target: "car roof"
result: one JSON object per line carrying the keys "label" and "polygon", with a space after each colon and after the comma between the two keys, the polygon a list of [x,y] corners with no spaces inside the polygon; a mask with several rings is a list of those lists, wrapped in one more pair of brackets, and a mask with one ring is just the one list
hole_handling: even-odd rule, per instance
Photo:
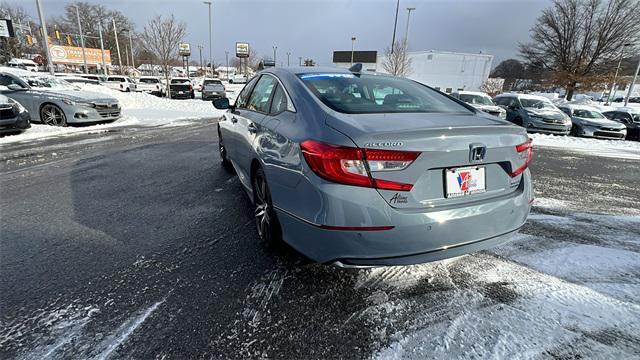
{"label": "car roof", "polygon": [[640,107],[619,107],[612,110],[607,110],[606,112],[616,111],[620,112],[624,112],[634,114],[640,114]]}
{"label": "car roof", "polygon": [[537,95],[526,94],[514,93],[504,93],[496,96],[496,98],[499,97],[503,97],[507,96],[521,98],[528,99],[543,100],[552,101],[548,98],[543,96]]}
{"label": "car roof", "polygon": [[455,91],[454,93],[460,94],[465,95],[463,94],[474,95],[485,96],[489,96],[487,93],[475,91]]}
{"label": "car roof", "polygon": [[601,112],[598,108],[592,106],[580,104],[574,104],[567,103],[563,104],[558,104],[557,107],[562,107],[574,110],[588,110],[592,111]]}

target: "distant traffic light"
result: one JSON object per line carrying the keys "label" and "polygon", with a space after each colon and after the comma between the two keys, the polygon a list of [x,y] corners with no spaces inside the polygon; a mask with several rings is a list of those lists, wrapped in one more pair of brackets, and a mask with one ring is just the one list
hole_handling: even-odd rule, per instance
{"label": "distant traffic light", "polygon": [[30,35],[26,35],[26,43],[29,45],[33,45],[33,37]]}
{"label": "distant traffic light", "polygon": [[67,43],[70,47],[72,44],[72,39],[70,35],[67,35],[66,38]]}
{"label": "distant traffic light", "polygon": [[60,40],[61,36],[60,35],[60,31],[56,29],[55,32],[55,36],[57,40]]}

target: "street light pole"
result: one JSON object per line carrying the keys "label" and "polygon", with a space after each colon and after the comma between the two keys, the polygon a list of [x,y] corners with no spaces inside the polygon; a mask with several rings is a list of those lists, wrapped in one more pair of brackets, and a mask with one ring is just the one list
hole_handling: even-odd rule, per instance
{"label": "street light pole", "polygon": [[401,0],[397,0],[396,10],[395,14],[395,18],[393,34],[391,48],[391,54],[395,53],[394,52],[395,40],[396,34],[397,24],[399,9],[399,1]]}
{"label": "street light pole", "polygon": [[212,23],[211,10],[212,2],[210,1],[204,1],[203,3],[207,5],[208,5],[209,28],[209,61],[211,69],[211,75],[213,76],[214,71],[214,67],[212,59]]}
{"label": "street light pole", "polygon": [[101,51],[102,63],[103,69],[103,73],[106,77],[107,73],[105,57],[104,47],[102,31],[101,21],[98,21],[98,28],[100,41]]}
{"label": "street light pole", "polygon": [[622,47],[620,56],[619,60],[614,76],[611,89],[606,103],[608,106],[611,100],[612,96],[615,96],[614,92],[615,90],[616,82],[618,73],[621,65],[621,60],[622,62],[624,51],[624,47],[632,45],[629,43],[625,43]]}
{"label": "street light pole", "polygon": [[416,9],[415,7],[407,7],[408,14],[407,15],[407,21],[405,35],[405,47],[407,47],[409,35],[409,26],[411,10],[412,11]]}
{"label": "street light pole", "polygon": [[228,58],[229,52],[227,51],[225,51],[226,68],[226,74],[227,82],[229,79],[229,62]]}
{"label": "street light pole", "polygon": [[120,74],[123,74],[123,70],[121,58],[121,54],[119,44],[118,37],[118,33],[116,27],[115,19],[113,18],[112,17],[112,22],[113,26],[114,34],[116,45],[118,56],[118,60],[119,64]]}
{"label": "street light pole", "polygon": [[291,52],[287,52],[287,67],[290,67],[290,58]]}
{"label": "street light pole", "polygon": [[274,67],[276,67],[276,60],[277,46],[272,46],[273,50],[273,55]]}
{"label": "street light pole", "polygon": [[87,68],[87,62],[85,48],[84,37],[82,29],[81,24],[79,13],[79,9],[77,5],[75,6],[76,10],[78,25],[78,27],[80,38],[82,49],[84,68],[84,73],[86,74],[88,69]]}
{"label": "street light pole", "polygon": [[131,56],[131,65],[135,70],[135,65],[134,54],[132,42],[132,32],[131,30],[127,31],[129,32],[130,48]]}
{"label": "street light pole", "polygon": [[351,37],[352,42],[351,57],[351,65],[353,65],[354,59],[354,46],[356,39],[356,37],[354,36]]}
{"label": "street light pole", "polygon": [[47,62],[50,74],[54,76],[54,68],[53,63],[51,58],[51,54],[48,42],[48,34],[46,29],[45,16],[44,18],[41,2],[41,0],[36,0],[37,8],[43,33],[43,41],[45,48],[47,58]]}
{"label": "street light pole", "polygon": [[626,107],[628,104],[629,99],[632,93],[633,89],[635,85],[636,80],[640,71],[640,61],[639,59],[638,63],[633,79],[631,83],[626,97],[625,96],[625,101],[624,106]]}
{"label": "street light pole", "polygon": [[302,64],[302,57],[299,57],[299,65],[301,68]]}

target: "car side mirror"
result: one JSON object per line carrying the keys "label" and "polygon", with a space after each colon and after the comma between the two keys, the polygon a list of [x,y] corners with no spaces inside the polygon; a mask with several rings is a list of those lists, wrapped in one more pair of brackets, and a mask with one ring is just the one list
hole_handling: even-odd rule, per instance
{"label": "car side mirror", "polygon": [[229,99],[225,97],[221,97],[223,98],[217,98],[212,101],[213,106],[217,109],[223,110],[233,108],[230,104]]}
{"label": "car side mirror", "polygon": [[22,87],[22,86],[15,84],[10,84],[6,87],[10,90],[13,91],[26,91],[27,89]]}

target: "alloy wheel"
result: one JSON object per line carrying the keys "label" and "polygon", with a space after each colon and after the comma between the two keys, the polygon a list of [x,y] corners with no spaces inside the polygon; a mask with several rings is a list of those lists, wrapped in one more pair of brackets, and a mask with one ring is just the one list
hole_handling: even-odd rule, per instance
{"label": "alloy wheel", "polygon": [[58,106],[51,104],[46,104],[41,110],[41,118],[44,123],[51,126],[66,126],[66,118],[62,110]]}
{"label": "alloy wheel", "polygon": [[263,172],[259,170],[254,179],[255,215],[256,224],[259,236],[266,242],[269,243],[272,241],[272,232],[273,220],[271,214],[272,212],[270,195]]}

